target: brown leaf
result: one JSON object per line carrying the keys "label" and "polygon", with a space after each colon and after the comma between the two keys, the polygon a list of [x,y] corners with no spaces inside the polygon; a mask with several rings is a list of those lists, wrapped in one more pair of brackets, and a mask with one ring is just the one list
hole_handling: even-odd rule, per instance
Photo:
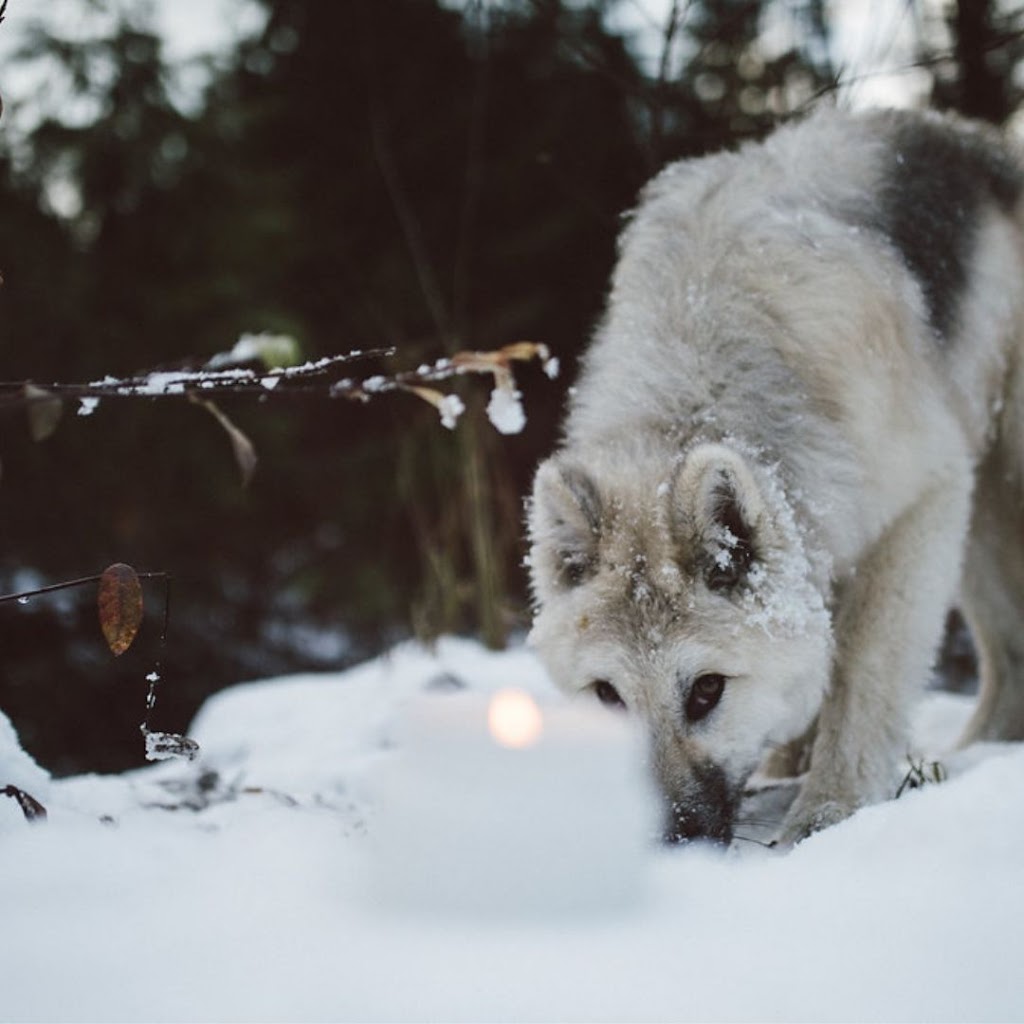
{"label": "brown leaf", "polygon": [[143,597],[141,585],[137,574],[133,568],[123,563],[117,563],[107,568],[102,574],[99,585],[98,602],[100,623],[106,642],[115,656],[121,655],[130,647],[138,632],[143,618]]}
{"label": "brown leaf", "polygon": [[254,446],[248,438],[228,417],[216,404],[209,400],[199,398],[193,395],[190,400],[208,410],[228,434],[234,455],[241,474],[243,488],[248,485],[255,471],[258,460]]}
{"label": "brown leaf", "polygon": [[506,359],[520,361],[529,361],[535,359],[546,361],[550,358],[550,350],[546,344],[527,341],[522,341],[505,345],[500,351]]}
{"label": "brown leaf", "polygon": [[28,793],[13,785],[8,785],[0,789],[0,794],[12,797],[17,801],[26,819],[30,821],[44,821],[47,817],[47,812],[44,806]]}
{"label": "brown leaf", "polygon": [[451,357],[451,364],[460,370],[465,372],[492,373],[508,366],[508,358],[500,351],[472,351],[468,350],[458,352]]}
{"label": "brown leaf", "polygon": [[45,440],[55,432],[62,416],[63,406],[61,400],[48,391],[29,383],[24,385],[23,393],[27,403],[27,411],[30,434],[33,440],[37,442]]}
{"label": "brown leaf", "polygon": [[465,410],[464,404],[456,394],[446,394],[436,389],[417,385],[405,384],[400,386],[402,390],[409,392],[426,401],[437,409],[443,425],[449,429],[454,429],[460,416]]}
{"label": "brown leaf", "polygon": [[550,357],[550,352],[547,346],[541,343],[522,341],[509,344],[496,351],[461,351],[452,356],[450,363],[461,370],[472,372],[495,372],[507,370],[511,361],[529,361],[536,358],[546,362]]}

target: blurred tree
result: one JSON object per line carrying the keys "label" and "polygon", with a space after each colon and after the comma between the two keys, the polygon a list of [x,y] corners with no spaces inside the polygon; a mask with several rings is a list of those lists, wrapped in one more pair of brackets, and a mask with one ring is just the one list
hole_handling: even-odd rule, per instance
{"label": "blurred tree", "polygon": [[781,118],[803,110],[810,100],[835,82],[830,56],[830,31],[823,0],[810,0],[796,5],[775,0],[703,0],[699,3],[673,0],[662,28],[657,70],[641,84],[649,126],[646,133],[651,171],[668,160],[697,155],[766,134]]}
{"label": "blurred tree", "polygon": [[[472,0],[458,8],[431,0],[263,0],[267,24],[216,68],[198,114],[186,117],[171,101],[171,72],[142,5],[100,38],[74,44],[37,32],[27,48],[56,60],[93,116],[48,120],[20,153],[1,164],[0,341],[5,378],[85,379],[223,351],[244,331],[292,332],[310,357],[390,343],[400,347],[403,366],[461,348],[491,349],[520,338],[546,342],[563,359],[563,379],[553,385],[532,368],[521,375],[529,423],[522,435],[500,439],[483,419],[480,388],[464,391],[471,409],[453,436],[423,402],[397,396],[364,407],[329,401],[224,403],[255,443],[262,462],[250,489],[240,490],[227,443],[210,417],[188,404],[108,404],[35,446],[18,418],[3,422],[0,574],[10,588],[94,573],[113,560],[174,573],[176,598],[158,715],[175,731],[209,691],[239,678],[340,664],[406,634],[466,630],[495,643],[526,622],[520,502],[538,457],[551,448],[574,361],[600,312],[620,219],[645,179],[659,164],[759,134],[831,80],[825,0],[690,0],[672,5],[653,64],[639,40],[613,30],[614,0]],[[111,664],[98,636],[87,594],[0,613],[0,704],[16,718],[26,742],[50,767],[111,769],[137,762],[147,646]]]}
{"label": "blurred tree", "polygon": [[[956,0],[938,14],[944,19],[952,46],[951,59],[939,60],[929,47],[922,46],[922,59],[934,63],[932,102],[938,109],[953,109],[965,115],[1000,124],[1005,123],[1020,105],[1024,92],[1015,71],[1024,56],[1024,29],[1020,6],[1010,9],[994,0]],[[923,10],[921,17],[924,21],[937,14]]]}
{"label": "blurred tree", "polygon": [[[41,216],[64,251],[50,265],[66,314],[39,346],[27,343],[35,324],[4,319],[10,375],[71,380],[226,348],[242,329],[291,330],[312,356],[387,341],[400,344],[406,360],[533,336],[571,352],[594,317],[612,253],[615,218],[638,180],[626,103],[602,76],[562,53],[567,22],[600,34],[599,21],[586,13],[474,10],[469,17],[420,0],[334,5],[295,0],[269,5],[267,26],[213,83],[202,117],[188,122],[169,104],[160,46],[143,22],[122,23],[112,35],[74,48],[40,36],[100,111],[92,127],[45,123],[20,186],[43,196],[61,174],[77,185],[81,207],[59,225]],[[171,715],[230,679],[320,664],[309,628],[341,622],[349,657],[378,644],[412,619],[423,632],[474,630],[499,643],[521,598],[520,497],[536,454],[548,445],[560,400],[532,413],[527,434],[501,443],[487,425],[465,418],[455,438],[438,428],[434,412],[408,399],[367,407],[311,402],[287,411],[232,409],[256,441],[263,465],[248,493],[238,491],[226,444],[195,408],[102,407],[35,449],[19,431],[4,436],[6,477],[0,507],[9,543],[0,559],[8,579],[27,566],[52,579],[85,574],[114,559],[174,572],[178,594],[162,706]],[[92,658],[73,665],[61,694],[79,740],[60,739],[72,763],[117,721],[132,744],[138,702],[95,701],[96,683],[139,687],[124,668]],[[36,601],[29,610],[5,615],[0,628],[40,639],[4,668],[5,707],[16,715],[51,703],[53,613]],[[126,755],[115,750],[90,763],[115,768]],[[75,628],[88,605],[58,620]],[[38,262],[42,252],[22,238],[26,256]],[[542,396],[549,383],[535,376],[528,384]],[[74,271],[74,289],[62,283],[65,266]]]}

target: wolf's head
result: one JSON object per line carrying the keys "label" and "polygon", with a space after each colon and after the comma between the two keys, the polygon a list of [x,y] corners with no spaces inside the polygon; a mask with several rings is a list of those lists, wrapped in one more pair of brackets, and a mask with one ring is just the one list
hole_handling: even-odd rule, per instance
{"label": "wolf's head", "polygon": [[679,458],[632,458],[610,448],[556,456],[539,467],[530,506],[530,563],[536,610],[531,639],[559,686],[642,718],[649,729],[651,766],[666,802],[665,836],[673,841],[701,837],[730,842],[743,786],[768,750],[802,734],[816,715],[828,678],[832,643],[830,619],[800,531],[780,485],[769,472],[728,445],[705,442]]}

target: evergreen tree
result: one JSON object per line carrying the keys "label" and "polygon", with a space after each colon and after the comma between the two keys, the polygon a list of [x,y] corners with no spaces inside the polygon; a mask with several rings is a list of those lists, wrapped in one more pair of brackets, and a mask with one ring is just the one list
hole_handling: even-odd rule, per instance
{"label": "evergreen tree", "polygon": [[[527,625],[520,502],[537,459],[554,444],[565,388],[600,311],[621,219],[645,179],[664,162],[761,134],[831,82],[824,0],[697,0],[675,4],[654,63],[610,27],[617,3],[528,0],[446,6],[434,0],[263,0],[267,25],[216,69],[197,115],[176,109],[160,41],[138,7],[105,36],[80,45],[38,35],[32,45],[55,60],[96,112],[93,122],[49,120],[29,142],[29,156],[0,164],[0,345],[6,379],[86,380],[226,350],[242,331],[291,332],[309,358],[393,343],[403,367],[463,348],[492,349],[523,338],[547,343],[562,360],[563,378],[554,385],[532,369],[521,376],[529,424],[522,436],[498,438],[482,415],[480,386],[463,391],[472,408],[453,435],[438,426],[435,411],[407,395],[360,406],[318,399],[293,404],[226,402],[224,407],[253,439],[262,462],[250,488],[240,489],[228,446],[213,420],[188,403],[108,405],[84,421],[74,417],[41,446],[30,442],[21,415],[3,421],[0,574],[11,588],[25,569],[52,581],[89,574],[116,560],[175,574],[175,604],[160,707],[178,729],[207,692],[236,679],[330,664],[367,653],[414,629],[426,636],[457,629],[500,642],[509,629]],[[90,604],[68,598],[59,608],[40,602],[0,613],[1,698],[31,748],[50,766],[113,768],[138,760],[139,688],[151,648],[111,665],[97,637]],[[46,200],[60,182],[75,184],[82,206],[73,216],[55,217]],[[1004,82],[1000,112],[1018,102],[1009,80],[1015,50],[1000,64],[983,42],[985,68]],[[345,653],[320,656],[303,639],[334,627],[344,631]],[[765,47],[766,20],[783,12],[795,27],[792,44]],[[961,109],[984,91],[964,71]],[[964,29],[964,61],[979,48]],[[1009,32],[991,13],[986,31]]]}
{"label": "evergreen tree", "polygon": [[[958,0],[946,8],[945,19],[949,36],[952,40],[952,61],[935,61],[932,101],[937,108],[955,110],[967,116],[1002,124],[1018,109],[1024,94],[1015,71],[1024,56],[1020,7],[1008,10],[994,0]],[[934,61],[935,55],[924,49],[921,56],[924,61]]]}

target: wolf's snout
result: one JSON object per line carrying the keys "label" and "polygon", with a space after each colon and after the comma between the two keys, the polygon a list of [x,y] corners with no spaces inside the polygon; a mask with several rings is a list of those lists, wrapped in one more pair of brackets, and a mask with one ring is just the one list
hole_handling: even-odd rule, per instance
{"label": "wolf's snout", "polygon": [[702,840],[725,846],[731,843],[733,835],[731,821],[718,818],[709,822],[703,821],[690,809],[673,801],[667,808],[665,824],[662,839],[667,844],[673,845]]}
{"label": "wolf's snout", "polygon": [[733,837],[733,824],[738,803],[738,797],[723,770],[712,762],[700,762],[693,765],[686,783],[669,792],[663,787],[665,807],[663,838],[666,843],[676,844],[702,839],[725,845],[729,844]]}

